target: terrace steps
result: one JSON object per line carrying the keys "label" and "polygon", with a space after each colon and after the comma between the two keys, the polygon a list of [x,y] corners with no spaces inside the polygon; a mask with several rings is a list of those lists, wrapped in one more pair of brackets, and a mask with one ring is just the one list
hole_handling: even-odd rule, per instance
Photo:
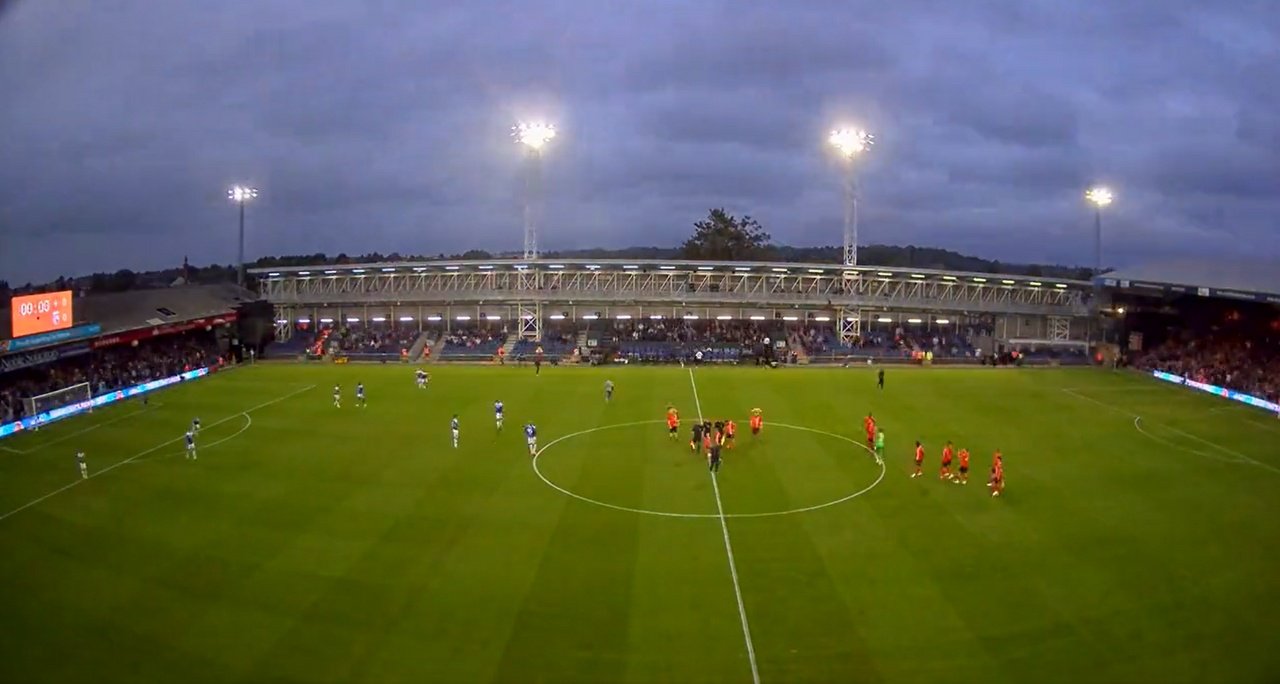
{"label": "terrace steps", "polygon": [[796,355],[796,361],[798,365],[806,365],[810,363],[810,358],[801,339],[797,335],[791,334],[788,339],[789,351]]}

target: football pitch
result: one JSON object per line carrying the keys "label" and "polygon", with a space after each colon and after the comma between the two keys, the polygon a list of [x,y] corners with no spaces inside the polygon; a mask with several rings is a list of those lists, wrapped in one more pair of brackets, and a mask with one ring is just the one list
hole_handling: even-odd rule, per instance
{"label": "football pitch", "polygon": [[[259,365],[204,379],[0,441],[0,582],[3,598],[0,681],[375,682],[1275,682],[1280,670],[1280,421],[1253,409],[1132,374],[1091,370],[887,369],[887,388],[878,391],[872,369],[628,368],[433,367],[430,388],[419,390],[407,365]],[[689,427],[697,417],[737,420],[740,433],[716,477],[689,447]],[[948,439],[974,453],[971,481],[963,486],[938,478],[939,452]],[[888,440],[883,469],[862,447],[862,417],[873,411]],[[985,485],[994,448],[1005,454],[1007,490],[997,499]],[[183,434],[194,417],[202,419],[197,461],[184,459]],[[681,411],[680,439],[669,440],[663,418],[668,404]],[[928,448],[924,477],[910,478],[916,439]],[[535,422],[541,451],[531,460],[521,430]],[[764,430],[757,438],[745,429],[750,410],[763,409]],[[451,448],[449,422],[455,412],[461,421],[461,446]],[[495,430],[493,401],[506,402],[506,429]],[[75,451],[85,450],[91,478],[80,480]],[[368,407],[354,406],[355,383],[367,386]],[[612,402],[603,401],[607,378],[618,386]],[[331,399],[335,382],[342,385],[341,409]]]}

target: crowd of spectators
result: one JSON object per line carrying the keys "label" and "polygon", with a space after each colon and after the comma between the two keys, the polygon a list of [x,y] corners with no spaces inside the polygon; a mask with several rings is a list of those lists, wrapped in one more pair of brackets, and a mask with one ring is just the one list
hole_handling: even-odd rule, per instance
{"label": "crowd of spectators", "polygon": [[[135,345],[117,345],[41,366],[19,370],[0,376],[0,423],[6,423],[26,417],[26,398],[38,396],[87,382],[94,396],[212,364],[218,359],[215,339],[211,333],[196,332],[158,338]],[[47,410],[57,406],[42,403],[41,408]],[[69,402],[84,398],[70,397]]]}
{"label": "crowd of spectators", "polygon": [[898,327],[891,331],[874,330],[864,331],[848,345],[840,344],[833,328],[810,326],[801,331],[799,338],[807,353],[811,355],[844,354],[875,356],[909,356],[913,354],[932,352],[934,357],[948,357],[953,358],[976,357],[978,353],[968,337],[955,331],[923,330],[914,330]]}
{"label": "crowd of spectators", "polygon": [[1192,338],[1177,336],[1137,356],[1132,365],[1145,370],[1158,370],[1245,393],[1275,402],[1280,401],[1280,346],[1276,338],[1264,337],[1244,339],[1223,335],[1208,335]]}
{"label": "crowd of spectators", "polygon": [[682,346],[697,346],[701,345],[751,347],[763,343],[765,338],[775,339],[782,334],[775,326],[753,321],[706,321],[678,320],[668,321],[663,319],[646,321],[615,321],[613,329],[620,341],[643,342],[664,342]]}
{"label": "crowd of spectators", "polygon": [[342,327],[329,337],[330,343],[336,342],[340,351],[348,353],[364,353],[385,354],[398,353],[411,347],[419,335],[418,329],[412,327],[382,326],[375,324],[371,326],[354,325]]}
{"label": "crowd of spectators", "polygon": [[469,350],[500,346],[505,337],[504,333],[476,328],[455,328],[444,335],[444,341],[447,347]]}

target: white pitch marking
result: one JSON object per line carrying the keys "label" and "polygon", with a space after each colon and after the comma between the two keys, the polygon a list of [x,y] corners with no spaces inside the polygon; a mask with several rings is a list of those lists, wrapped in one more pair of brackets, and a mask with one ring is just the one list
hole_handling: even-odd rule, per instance
{"label": "white pitch marking", "polygon": [[[183,439],[183,435],[155,445],[124,460],[97,471],[85,478],[78,479],[51,492],[29,502],[0,516],[0,522],[24,510],[36,505],[92,478],[103,475],[119,467]],[[212,427],[249,413],[283,401],[315,387],[314,384],[260,404],[209,424],[207,427]]]}
{"label": "white pitch marking", "polygon": [[1160,437],[1145,430],[1141,425],[1142,417],[1135,417],[1133,424],[1137,431],[1150,439],[1184,452],[1227,463],[1247,463],[1247,461],[1235,456],[1214,454],[1212,451],[1205,451],[1193,450],[1186,447]]}
{"label": "white pitch marking", "polygon": [[[1153,424],[1161,426],[1171,431],[1227,454],[1236,457],[1240,463],[1253,465],[1280,474],[1280,469],[1252,458],[1235,450],[1216,444],[1196,435],[1189,433],[1167,424],[1153,421],[1147,421]],[[1135,419],[1134,425],[1141,432],[1149,437],[1155,437],[1142,430],[1138,423],[1142,420],[1141,416],[1121,407],[1110,404],[1069,389],[1061,390],[1071,396],[1088,401],[1112,411]],[[1223,462],[1231,463],[1223,458]]]}
{"label": "white pitch marking", "polygon": [[[229,441],[237,437],[247,431],[252,425],[252,420],[250,415],[243,412],[237,415],[245,418],[245,424],[238,430],[230,435],[203,445],[197,445],[198,451],[202,452]],[[141,463],[150,461],[156,458],[183,456],[186,452],[185,451],[175,452],[164,454],[159,454],[149,457],[139,458],[133,461],[135,463]]]}
{"label": "white pitch marking", "polygon": [[[719,513],[682,513],[633,508],[605,502],[578,494],[553,482],[541,472],[538,462],[544,452],[552,446],[572,438],[604,430],[666,422],[658,419],[599,426],[563,435],[541,446],[532,461],[533,471],[546,485],[565,495],[578,500],[605,508],[628,513],[674,518],[696,519],[721,517]],[[748,513],[724,513],[725,518],[759,518],[783,516],[816,511],[844,503],[865,494],[880,484],[886,475],[886,466],[881,462],[878,478],[865,488],[831,501],[794,509]],[[804,431],[831,437],[848,442],[859,448],[870,451],[865,445],[851,438],[818,429],[770,421],[770,427]]]}
{"label": "white pitch marking", "polygon": [[[728,528],[719,490],[717,477],[715,472],[711,470],[710,474],[726,551],[737,603],[738,610],[749,659],[754,684],[760,684],[760,680],[753,641],[751,635],[737,571]],[[693,369],[688,369],[689,376],[699,420],[703,420]]]}
{"label": "white pitch marking", "polygon": [[108,425],[125,420],[161,407],[162,403],[157,402],[144,408],[81,429],[69,434],[43,442],[33,447],[24,450],[0,447],[6,451],[19,454],[29,454],[43,450],[48,447]]}

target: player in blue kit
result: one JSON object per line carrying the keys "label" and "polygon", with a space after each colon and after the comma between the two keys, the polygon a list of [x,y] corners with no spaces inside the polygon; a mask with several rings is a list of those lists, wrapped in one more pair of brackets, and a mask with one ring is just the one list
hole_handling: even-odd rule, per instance
{"label": "player in blue kit", "polygon": [[535,425],[531,422],[524,425],[524,431],[530,456],[535,456],[537,452],[537,430]]}
{"label": "player in blue kit", "polygon": [[198,433],[200,429],[201,425],[200,419],[198,417],[192,420],[192,432]]}
{"label": "player in blue kit", "polygon": [[197,457],[195,439],[195,433],[190,430],[185,434],[186,452],[186,458],[194,461]]}
{"label": "player in blue kit", "polygon": [[356,399],[356,405],[363,408],[367,405],[364,387],[362,383],[357,383],[355,391]]}
{"label": "player in blue kit", "polygon": [[429,381],[429,376],[427,372],[419,368],[416,372],[417,387],[420,389],[426,389]]}
{"label": "player in blue kit", "polygon": [[333,391],[333,399],[335,408],[340,408],[341,404],[340,402],[341,396],[341,392],[340,385],[335,384]]}
{"label": "player in blue kit", "polygon": [[76,460],[82,479],[88,479],[87,466],[85,459],[85,454],[82,450],[76,453]]}
{"label": "player in blue kit", "polygon": [[495,420],[496,430],[500,432],[502,431],[504,422],[504,405],[502,401],[495,401],[494,404]]}
{"label": "player in blue kit", "polygon": [[454,414],[451,421],[451,431],[453,448],[457,449],[459,442],[459,419],[457,414]]}

